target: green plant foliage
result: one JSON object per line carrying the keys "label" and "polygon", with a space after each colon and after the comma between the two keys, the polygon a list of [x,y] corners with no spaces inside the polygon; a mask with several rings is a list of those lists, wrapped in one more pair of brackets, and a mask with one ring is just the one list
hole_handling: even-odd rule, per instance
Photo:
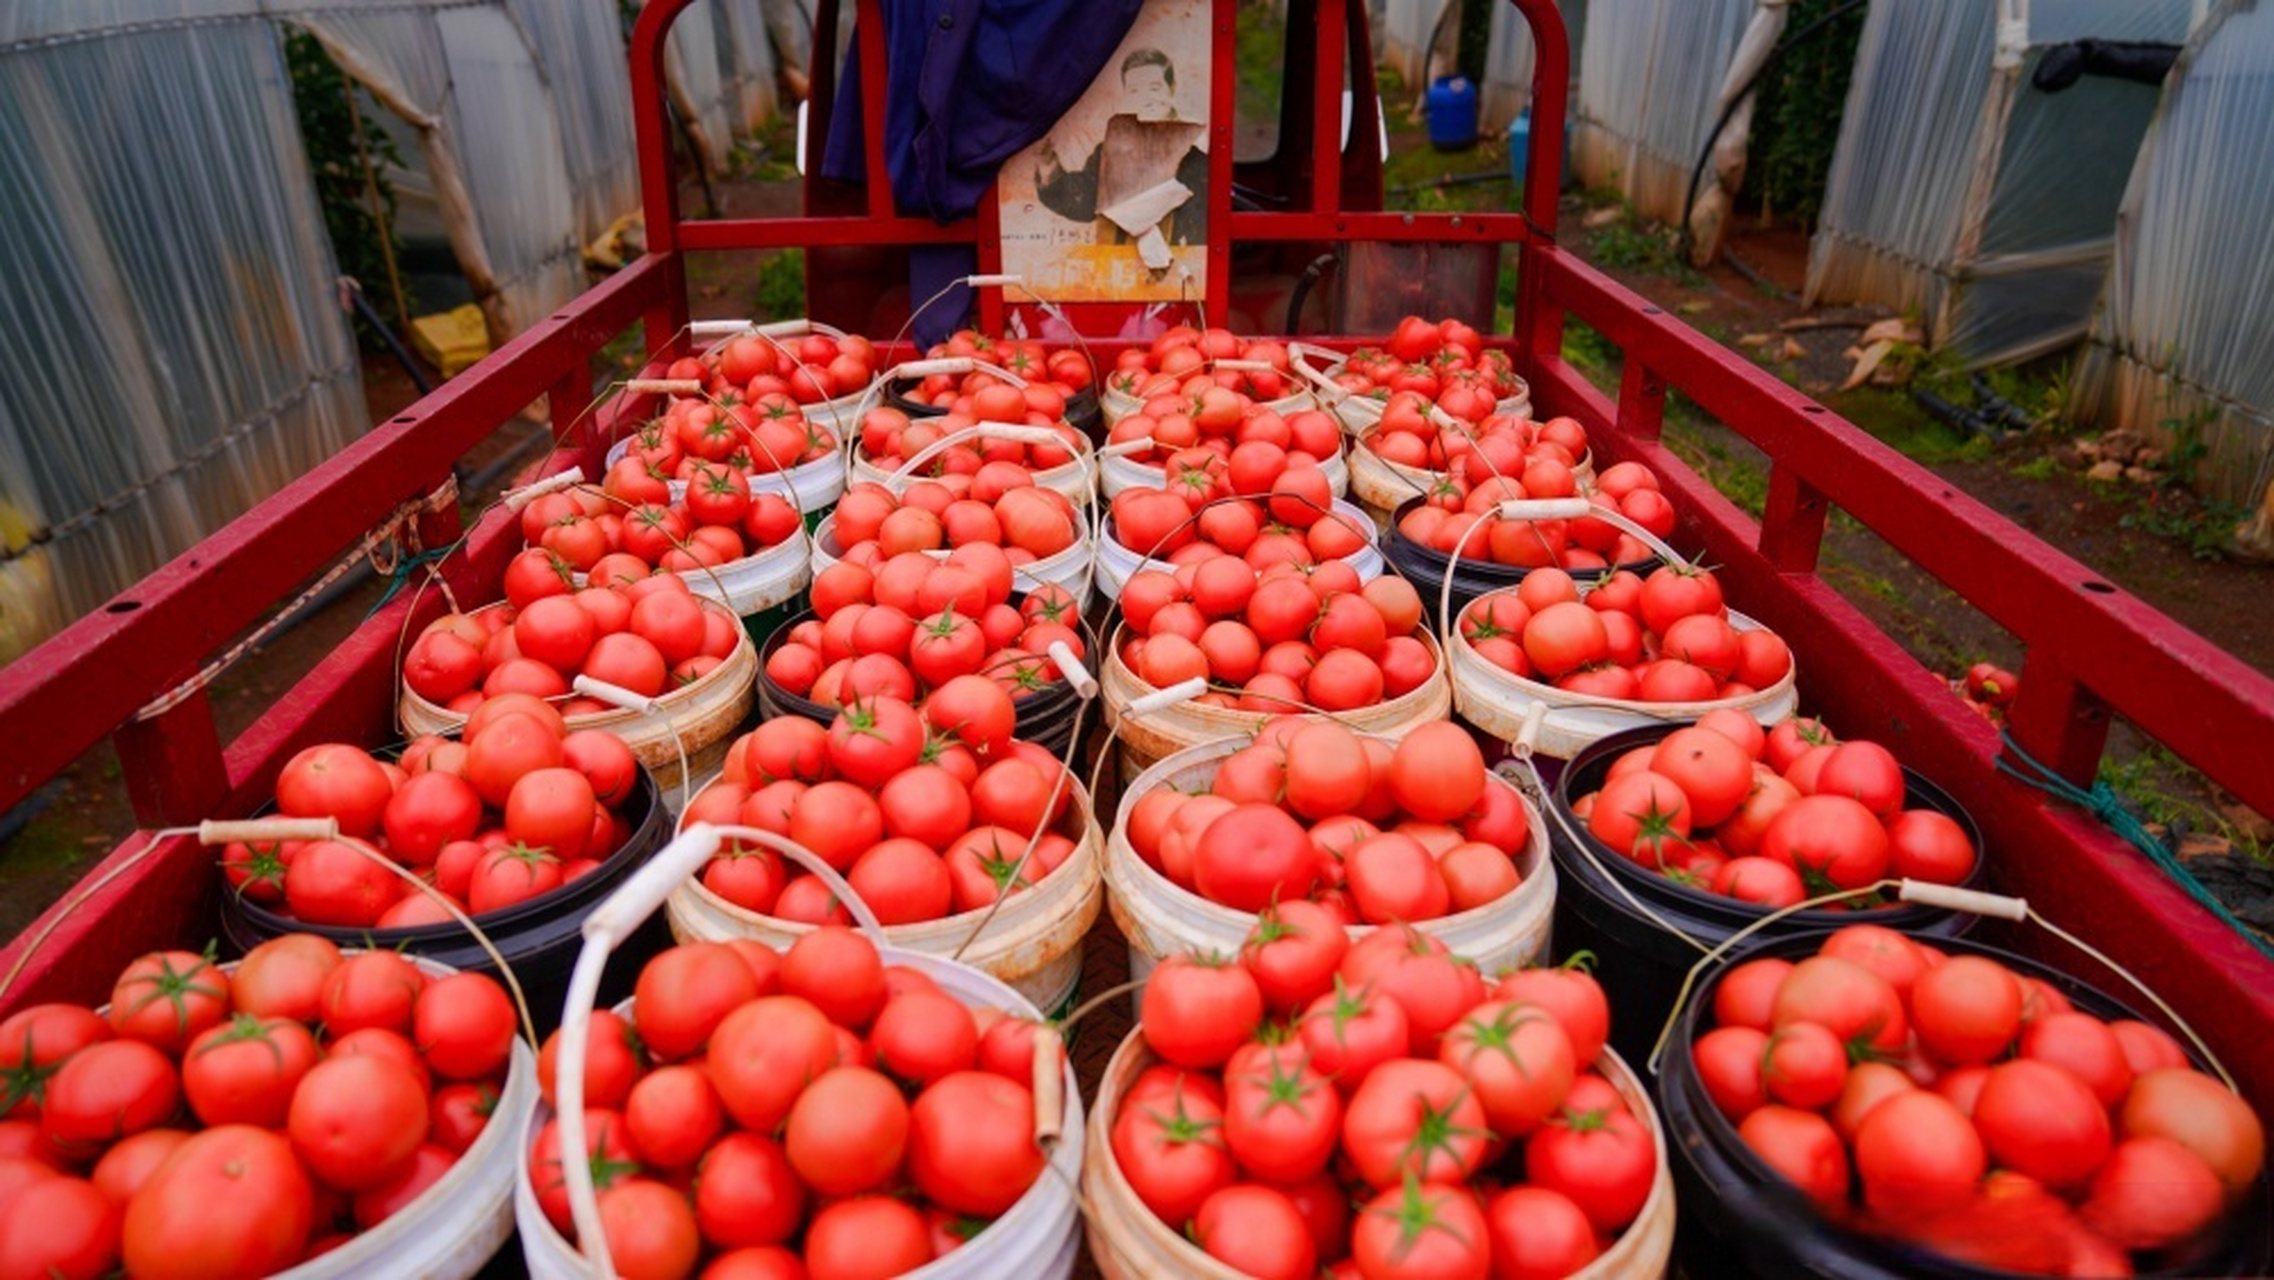
{"label": "green plant foliage", "polygon": [[[341,273],[358,279],[371,303],[400,327],[409,317],[395,314],[394,299],[387,286],[386,252],[402,249],[395,234],[395,194],[385,166],[403,164],[392,140],[367,113],[351,117],[348,97],[350,82],[316,39],[297,27],[286,26],[285,50],[300,132],[328,236]],[[367,153],[373,170],[368,180],[357,140],[359,124],[362,153]],[[384,226],[371,205],[374,185],[384,217]]]}
{"label": "green plant foliage", "polygon": [[[1865,12],[1861,7],[1844,14],[1789,53],[1763,76],[1758,85],[1745,177],[1745,192],[1778,215],[1796,217],[1811,225],[1819,211],[1843,113]],[[1831,11],[1841,0],[1794,0],[1785,30],[1794,33]]]}
{"label": "green plant foliage", "polygon": [[754,318],[764,321],[799,317],[807,314],[805,268],[805,256],[802,249],[792,248],[777,253],[765,261],[760,270],[757,288],[752,304]]}

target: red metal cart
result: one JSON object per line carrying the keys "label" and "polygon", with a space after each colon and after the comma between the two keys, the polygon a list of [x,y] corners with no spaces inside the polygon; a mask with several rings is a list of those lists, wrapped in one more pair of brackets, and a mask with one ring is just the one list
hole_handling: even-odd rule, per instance
{"label": "red metal cart", "polygon": [[[1733,600],[1791,641],[1806,675],[1807,701],[1851,734],[1872,736],[1931,771],[1981,822],[2000,887],[2095,941],[2166,995],[2237,1069],[2260,1111],[2274,1107],[2274,1061],[2255,1051],[2274,1029],[2274,965],[2090,816],[2001,775],[1998,734],[1815,572],[1828,513],[1838,506],[2016,636],[2027,647],[2026,680],[2010,726],[2025,750],[2080,784],[2093,778],[2112,716],[2121,715],[2262,812],[2274,812],[2274,683],[1586,264],[1557,243],[1555,183],[1531,183],[1519,211],[1476,215],[1381,212],[1363,10],[1352,0],[1296,0],[1280,173],[1284,211],[1232,208],[1235,0],[1215,0],[1207,314],[1221,322],[1242,248],[1398,242],[1513,247],[1520,281],[1510,347],[1540,415],[1566,413],[1586,425],[1597,459],[1647,462],[1681,510],[1680,541],[1718,565]],[[973,243],[983,272],[999,259],[989,215],[945,226],[893,212],[878,129],[867,138],[867,186],[810,193],[807,217],[689,222],[680,216],[662,93],[665,31],[688,0],[658,0],[643,11],[631,47],[649,250],[615,275],[0,674],[0,809],[14,805],[107,735],[115,737],[142,830],[0,958],[0,971],[23,966],[0,1011],[43,998],[92,999],[131,955],[210,934],[219,879],[194,841],[157,830],[253,810],[293,752],[318,740],[380,740],[394,707],[396,638],[444,608],[433,592],[388,603],[242,734],[223,742],[202,693],[137,718],[307,580],[390,519],[411,519],[430,548],[459,536],[454,512],[418,509],[455,463],[529,402],[548,396],[557,445],[544,470],[598,464],[617,417],[585,418],[591,357],[623,329],[642,324],[651,353],[673,355],[688,316],[685,254],[810,245],[820,266],[917,244]],[[1660,420],[1672,387],[1764,449],[1771,460],[1766,514],[1757,523],[1660,444]],[[1528,173],[1559,174],[1570,50],[1554,0],[1516,0],[1538,48]],[[482,521],[444,575],[464,597],[489,599],[521,538],[502,510]],[[1597,330],[1625,353],[1620,392],[1606,397],[1559,357],[1567,315]],[[882,121],[884,53],[877,0],[859,0],[867,121]],[[1352,63],[1359,106],[1349,148],[1309,122],[1338,118],[1341,77],[1291,73]],[[1003,299],[982,298],[982,323],[1000,326]]]}

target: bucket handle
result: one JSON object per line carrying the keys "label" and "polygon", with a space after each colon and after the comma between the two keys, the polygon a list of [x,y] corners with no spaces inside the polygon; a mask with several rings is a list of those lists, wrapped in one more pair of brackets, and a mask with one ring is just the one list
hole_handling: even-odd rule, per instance
{"label": "bucket handle", "polygon": [[680,768],[681,812],[685,811],[691,799],[689,758],[684,739],[669,710],[664,707],[662,699],[648,697],[614,684],[580,673],[571,681],[574,692],[637,714],[658,716],[672,737]]}
{"label": "bucket handle", "polygon": [[970,356],[948,356],[910,360],[893,367],[886,376],[887,382],[907,379],[920,380],[934,376],[950,376],[986,373],[1022,390],[1031,385],[1024,377],[992,363]]}
{"label": "bucket handle", "polygon": [[920,478],[915,474],[918,467],[952,447],[974,440],[1007,440],[1030,444],[1054,445],[1068,450],[1073,456],[1073,464],[1081,469],[1085,483],[1095,492],[1094,462],[1088,441],[1075,432],[1078,443],[1071,442],[1050,428],[1004,422],[985,421],[951,432],[919,450],[886,478],[886,487],[894,489]]}
{"label": "bucket handle", "polygon": [[1797,912],[1893,889],[1899,901],[2019,922],[2030,921],[2082,952],[2121,978],[2180,1030],[2231,1092],[2241,1093],[2233,1076],[2193,1026],[2143,980],[2099,950],[2032,909],[2026,899],[1910,879],[1889,878],[1868,885],[1814,897],[1764,915],[1733,934],[1689,969],[1667,1020],[1662,1026],[1647,1064],[1653,1075],[1660,1074],[1660,1064],[1686,1007],[1703,972],[1724,960],[1729,951],[1758,931]]}

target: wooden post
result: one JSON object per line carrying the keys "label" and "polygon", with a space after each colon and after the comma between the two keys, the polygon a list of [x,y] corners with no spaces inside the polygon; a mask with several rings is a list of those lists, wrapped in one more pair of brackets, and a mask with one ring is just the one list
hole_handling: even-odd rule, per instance
{"label": "wooden post", "polygon": [[343,88],[351,124],[351,131],[365,180],[366,192],[379,233],[379,244],[395,309],[395,324],[407,327],[410,319],[383,200],[380,195],[374,166],[363,139],[359,109],[355,97],[356,80],[342,72]]}

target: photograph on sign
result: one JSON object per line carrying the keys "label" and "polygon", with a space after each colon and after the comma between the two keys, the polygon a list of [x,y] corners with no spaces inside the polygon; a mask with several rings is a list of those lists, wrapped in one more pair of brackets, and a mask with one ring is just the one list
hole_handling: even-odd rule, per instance
{"label": "photograph on sign", "polygon": [[1159,301],[1200,298],[1204,293],[1207,222],[1207,119],[1210,90],[1209,0],[1157,0],[1149,2],[1094,84],[1041,140],[1007,160],[998,178],[1004,267],[1044,298],[1078,302]]}

